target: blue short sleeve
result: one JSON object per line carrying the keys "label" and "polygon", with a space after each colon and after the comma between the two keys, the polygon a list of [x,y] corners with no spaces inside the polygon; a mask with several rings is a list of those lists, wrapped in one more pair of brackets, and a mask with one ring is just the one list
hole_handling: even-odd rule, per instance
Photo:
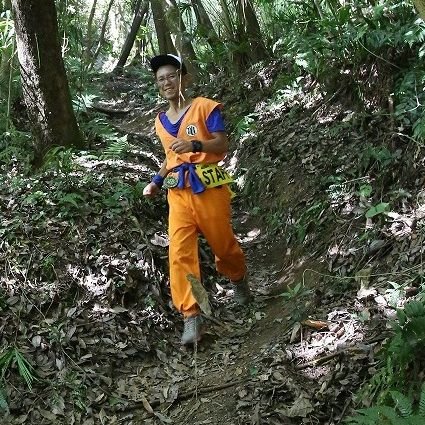
{"label": "blue short sleeve", "polygon": [[225,130],[225,126],[223,118],[220,110],[217,106],[210,114],[208,117],[206,121],[206,125],[209,132],[224,132]]}

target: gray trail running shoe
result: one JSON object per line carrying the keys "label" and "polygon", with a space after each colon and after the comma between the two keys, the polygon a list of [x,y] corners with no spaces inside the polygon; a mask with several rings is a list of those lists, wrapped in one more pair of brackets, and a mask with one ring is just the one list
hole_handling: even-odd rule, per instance
{"label": "gray trail running shoe", "polygon": [[244,278],[239,281],[235,282],[231,282],[234,284],[234,298],[235,302],[241,305],[245,305],[249,304],[252,298],[252,297],[251,291],[248,284],[248,278],[245,274]]}
{"label": "gray trail running shoe", "polygon": [[184,319],[184,326],[183,333],[181,339],[181,345],[190,345],[195,343],[201,340],[201,329],[202,319],[200,315],[188,317]]}

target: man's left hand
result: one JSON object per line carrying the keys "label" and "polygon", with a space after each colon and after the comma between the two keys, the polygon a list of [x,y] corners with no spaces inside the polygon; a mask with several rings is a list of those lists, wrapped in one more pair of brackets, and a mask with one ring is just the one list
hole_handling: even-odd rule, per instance
{"label": "man's left hand", "polygon": [[192,148],[192,143],[191,141],[187,141],[180,139],[175,140],[170,146],[170,149],[179,154],[192,152],[193,146]]}

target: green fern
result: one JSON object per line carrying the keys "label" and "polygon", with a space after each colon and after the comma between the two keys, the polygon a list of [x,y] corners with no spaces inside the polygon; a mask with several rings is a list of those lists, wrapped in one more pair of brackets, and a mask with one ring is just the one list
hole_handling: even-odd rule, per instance
{"label": "green fern", "polygon": [[412,416],[413,412],[413,402],[407,397],[398,391],[390,391],[390,393],[395,403],[395,407],[400,413],[403,418],[409,417]]}
{"label": "green fern", "polygon": [[1,378],[3,381],[7,372],[12,366],[14,363],[17,366],[19,375],[20,375],[27,385],[30,391],[32,391],[32,385],[36,378],[34,374],[34,368],[17,347],[8,347],[0,356],[0,364]]}
{"label": "green fern", "polygon": [[13,350],[14,349],[10,348],[6,350],[0,355],[0,364],[1,378],[3,379],[13,359]]}
{"label": "green fern", "polygon": [[32,391],[32,384],[35,379],[36,379],[33,373],[33,368],[31,364],[29,362],[17,348],[14,348],[14,355],[18,368],[19,373],[26,383],[30,391]]}
{"label": "green fern", "polygon": [[117,133],[108,122],[105,117],[99,114],[93,114],[94,118],[87,122],[85,121],[79,121],[80,127],[89,140],[99,138],[103,140],[117,140]]}
{"label": "green fern", "polygon": [[[383,405],[394,402],[398,407],[402,417],[410,414],[408,400],[404,399],[402,393],[419,393],[421,383],[412,378],[423,366],[423,356],[425,352],[425,312],[424,301],[412,300],[405,304],[404,308],[397,311],[397,321],[393,323],[394,334],[381,349],[378,369],[367,385],[360,390],[358,396],[359,400],[368,400],[379,405]],[[423,412],[425,412],[425,397],[422,402]]]}
{"label": "green fern", "polygon": [[65,148],[64,146],[55,146],[48,150],[44,156],[43,161],[43,169],[45,170],[52,169],[66,173],[68,173],[72,171],[74,167],[73,156],[73,150],[69,148]]}
{"label": "green fern", "polygon": [[394,406],[375,406],[368,408],[358,410],[356,416],[347,418],[346,423],[353,425],[423,425],[425,422],[425,385],[423,383],[417,408],[415,408],[414,402],[408,397],[398,391],[390,391],[390,392]]}
{"label": "green fern", "polygon": [[103,153],[99,158],[103,160],[108,159],[123,159],[124,157],[127,153],[129,149],[129,145],[127,141],[127,135],[126,135],[122,137],[113,142],[105,149]]}
{"label": "green fern", "polygon": [[410,318],[425,316],[425,308],[422,302],[415,300],[413,300],[405,304],[404,309],[405,314]]}

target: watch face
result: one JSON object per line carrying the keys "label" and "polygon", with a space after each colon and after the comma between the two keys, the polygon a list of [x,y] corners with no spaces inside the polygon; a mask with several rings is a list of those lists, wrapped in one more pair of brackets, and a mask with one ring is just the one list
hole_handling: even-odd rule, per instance
{"label": "watch face", "polygon": [[175,177],[171,176],[167,176],[164,180],[163,187],[167,188],[167,189],[176,187],[178,183],[178,181]]}
{"label": "watch face", "polygon": [[202,147],[203,147],[201,142],[194,140],[196,141],[192,141],[193,148],[193,152],[200,152],[202,151]]}

